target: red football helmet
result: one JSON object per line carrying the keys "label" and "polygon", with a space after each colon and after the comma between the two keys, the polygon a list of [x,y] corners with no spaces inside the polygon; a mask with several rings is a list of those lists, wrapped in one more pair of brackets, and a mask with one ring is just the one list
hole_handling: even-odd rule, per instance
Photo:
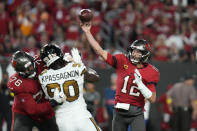
{"label": "red football helmet", "polygon": [[[127,52],[128,52],[127,55],[128,59],[134,64],[142,63],[146,63],[151,54],[151,45],[145,40],[137,40],[135,41],[128,47]],[[141,52],[142,54],[141,58],[137,59],[138,58],[134,58],[136,57],[132,55],[133,50],[135,50],[135,49]]]}

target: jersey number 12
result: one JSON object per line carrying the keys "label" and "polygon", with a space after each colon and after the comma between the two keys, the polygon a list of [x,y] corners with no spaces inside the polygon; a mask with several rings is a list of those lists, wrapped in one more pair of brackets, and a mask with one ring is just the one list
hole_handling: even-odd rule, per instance
{"label": "jersey number 12", "polygon": [[[130,76],[126,76],[125,78],[124,76],[124,81],[123,88],[121,90],[122,93],[127,93],[127,88],[126,90],[128,82]],[[138,96],[140,95],[140,92],[133,92],[135,91],[133,90],[138,88],[135,86],[131,86],[130,89],[129,95]]]}

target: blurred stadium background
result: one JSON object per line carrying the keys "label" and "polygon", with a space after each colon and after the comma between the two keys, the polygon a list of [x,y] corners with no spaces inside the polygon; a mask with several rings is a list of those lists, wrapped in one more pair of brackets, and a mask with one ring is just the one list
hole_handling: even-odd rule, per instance
{"label": "blurred stadium background", "polygon": [[[1,80],[0,89],[2,93],[5,89],[6,90],[4,86],[7,81],[7,73],[11,73],[12,71],[9,64],[12,54],[18,50],[23,50],[30,53],[32,55],[38,55],[41,47],[45,44],[51,42],[55,42],[61,47],[64,52],[69,52],[72,47],[77,47],[81,52],[83,60],[87,66],[96,69],[101,76],[101,80],[96,85],[96,89],[101,95],[99,106],[103,108],[103,100],[104,88],[109,87],[110,85],[110,75],[115,71],[105,64],[93,51],[87,43],[87,41],[79,26],[77,16],[80,9],[87,8],[91,9],[94,13],[92,32],[94,36],[103,48],[114,54],[121,52],[126,53],[126,49],[130,43],[137,39],[147,39],[152,45],[153,50],[150,62],[154,64],[160,71],[160,81],[157,87],[157,94],[158,98],[166,92],[168,85],[173,84],[181,80],[185,73],[197,74],[197,23],[197,0],[0,0],[0,82]],[[161,129],[162,113],[158,110],[159,103],[157,103],[151,106],[149,122],[149,130],[154,131],[160,131]],[[0,105],[1,109],[5,105]],[[5,99],[0,99],[1,102]]]}

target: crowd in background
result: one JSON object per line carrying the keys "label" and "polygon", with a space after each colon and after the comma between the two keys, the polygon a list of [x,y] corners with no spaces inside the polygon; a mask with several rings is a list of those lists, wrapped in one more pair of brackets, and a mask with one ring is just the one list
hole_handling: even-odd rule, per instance
{"label": "crowd in background", "polygon": [[123,49],[126,49],[134,40],[142,38],[148,40],[152,45],[153,53],[151,60],[157,61],[180,62],[197,62],[197,27],[195,23],[197,22],[197,4],[196,0],[184,0],[180,1],[176,0],[0,0],[0,26],[1,24],[0,33],[0,60],[3,61],[7,60],[16,50],[21,49],[28,52],[33,55],[38,54],[42,45],[52,41],[58,43],[65,52],[69,52],[72,47],[77,47],[81,51],[83,59],[90,66],[103,67],[107,66],[100,61],[100,59],[93,52],[87,43],[86,39],[80,30],[78,16],[80,9],[85,8],[90,8],[94,13],[92,32],[95,38],[99,41],[103,48],[107,49],[112,53],[123,52]]}

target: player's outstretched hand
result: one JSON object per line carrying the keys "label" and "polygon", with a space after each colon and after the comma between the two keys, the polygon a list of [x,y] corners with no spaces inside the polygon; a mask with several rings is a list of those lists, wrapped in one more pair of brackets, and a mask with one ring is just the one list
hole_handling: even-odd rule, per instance
{"label": "player's outstretched hand", "polygon": [[92,23],[90,22],[86,22],[82,23],[81,21],[80,25],[83,31],[86,33],[90,32],[91,27]]}
{"label": "player's outstretched hand", "polygon": [[134,83],[138,84],[142,83],[142,78],[140,73],[138,69],[135,69],[135,73],[134,74],[135,78]]}
{"label": "player's outstretched hand", "polygon": [[82,63],[82,60],[78,49],[76,48],[72,48],[71,51],[72,57],[74,62],[78,63]]}
{"label": "player's outstretched hand", "polygon": [[58,88],[55,88],[54,95],[53,99],[57,102],[59,103],[63,103],[66,99],[66,96],[62,93],[59,92]]}
{"label": "player's outstretched hand", "polygon": [[64,55],[64,59],[66,62],[70,62],[74,60],[73,59],[71,55],[69,54],[71,53],[65,53]]}

